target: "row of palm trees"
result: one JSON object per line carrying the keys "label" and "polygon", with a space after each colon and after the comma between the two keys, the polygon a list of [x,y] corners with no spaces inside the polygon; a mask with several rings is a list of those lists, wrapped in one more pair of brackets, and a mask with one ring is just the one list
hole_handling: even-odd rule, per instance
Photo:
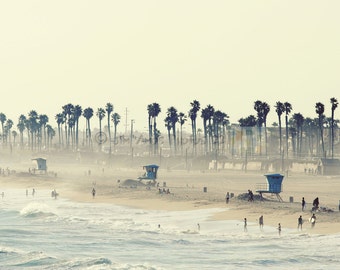
{"label": "row of palm trees", "polygon": [[[237,154],[240,156],[250,153],[262,156],[263,152],[262,146],[265,146],[265,156],[268,156],[268,138],[267,117],[270,111],[270,106],[268,103],[258,100],[254,102],[254,108],[256,115],[250,115],[244,118],[239,119],[237,124],[230,125],[227,114],[219,110],[215,110],[213,106],[209,104],[205,108],[201,109],[200,102],[195,100],[190,103],[190,108],[187,115],[182,112],[178,112],[176,108],[172,106],[167,109],[164,121],[168,134],[168,141],[169,147],[173,149],[173,153],[177,154],[177,141],[179,141],[182,150],[183,145],[182,130],[182,126],[189,118],[191,121],[191,133],[192,151],[193,155],[197,155],[197,135],[198,131],[197,126],[197,118],[200,111],[203,122],[204,144],[204,155],[214,154],[223,155],[227,152],[233,156]],[[333,97],[330,99],[331,107],[331,118],[326,118],[324,104],[317,102],[315,105],[315,111],[318,117],[313,119],[308,117],[306,118],[300,113],[296,113],[289,117],[293,109],[292,105],[288,102],[282,102],[278,101],[274,106],[278,119],[278,124],[273,122],[273,128],[271,128],[271,134],[273,137],[274,128],[277,127],[279,140],[278,155],[288,157],[290,148],[294,156],[301,157],[303,150],[310,155],[326,156],[326,151],[324,143],[324,129],[326,128],[330,131],[329,142],[329,152],[332,158],[334,157],[334,147],[335,129],[339,121],[334,119],[334,113],[338,105],[337,99]],[[158,154],[158,143],[160,132],[157,128],[156,120],[161,111],[161,106],[157,103],[152,103],[147,106],[148,115],[149,137],[150,150],[153,144],[153,153]],[[235,147],[236,132],[238,128],[241,130],[240,141],[240,151],[236,154]],[[282,133],[282,118],[283,114],[285,118],[285,137]],[[180,126],[179,130],[180,140],[176,139],[177,130],[176,127],[177,122]],[[286,141],[284,148],[283,140],[284,136]],[[264,139],[261,137],[264,129]],[[316,138],[313,144],[311,138]],[[257,137],[254,143],[254,134]],[[255,152],[254,148],[255,143],[257,149]],[[306,140],[308,137],[309,143]]]}
{"label": "row of palm trees", "polygon": [[[326,152],[325,141],[325,128],[328,138],[328,147],[330,155],[334,156],[335,131],[338,121],[334,119],[334,113],[338,105],[337,98],[331,98],[331,117],[325,117],[325,106],[318,101],[315,105],[315,111],[318,117],[313,119],[304,117],[301,113],[296,113],[289,117],[294,107],[288,102],[278,102],[274,105],[278,120],[278,124],[274,123],[273,127],[267,128],[267,117],[270,112],[270,104],[259,100],[254,102],[254,109],[256,113],[240,119],[237,124],[230,124],[227,114],[215,108],[210,104],[202,109],[199,101],[193,99],[187,113],[179,112],[173,105],[167,109],[164,123],[167,133],[168,144],[174,154],[183,153],[183,126],[189,119],[191,124],[190,145],[185,147],[192,151],[193,156],[200,154],[207,155],[221,155],[244,156],[249,154],[263,156],[268,156],[268,131],[272,140],[278,133],[278,143],[277,151],[280,156],[287,155],[291,150],[293,155],[300,156],[306,153],[324,156]],[[96,145],[102,146],[104,144],[109,146],[109,153],[112,154],[111,122],[114,126],[113,145],[116,146],[117,140],[117,126],[120,122],[121,117],[118,113],[114,112],[112,103],[108,103],[102,108],[98,108],[96,112],[90,107],[84,109],[79,105],[68,104],[62,106],[62,112],[55,114],[56,130],[50,125],[48,116],[44,114],[39,115],[35,110],[30,111],[27,116],[21,114],[18,120],[17,129],[20,135],[20,147],[24,147],[24,134],[26,130],[27,144],[31,150],[39,150],[52,147],[52,141],[57,131],[58,143],[53,144],[59,148],[73,150],[80,148],[79,120],[83,116],[86,121],[85,135],[81,136],[83,140],[81,145],[93,151],[93,143],[91,125],[91,120],[95,113],[99,121],[99,131],[95,138]],[[159,141],[161,136],[161,132],[157,125],[157,119],[161,112],[161,106],[157,103],[147,104],[148,120],[148,146],[150,155],[158,155],[160,151]],[[11,145],[13,136],[14,145],[18,133],[13,129],[13,120],[7,119],[5,113],[0,113],[0,119],[2,131],[2,143]],[[106,134],[102,130],[102,121],[107,117]],[[283,132],[281,116],[285,116],[285,136]],[[202,129],[196,127],[199,115],[202,121]],[[197,135],[203,132],[203,141]],[[199,154],[197,150],[198,145],[201,149]],[[285,137],[285,144],[282,142]]]}
{"label": "row of palm trees", "polygon": [[[86,120],[86,132],[84,144],[89,148],[93,148],[90,121],[94,114],[93,108],[89,107],[83,110],[81,106],[69,103],[63,106],[61,112],[56,114],[55,118],[57,126],[58,136],[58,148],[64,148],[74,150],[79,148],[79,120],[82,115]],[[26,117],[22,113],[19,117],[17,127],[20,134],[20,147],[24,149],[24,131],[27,130],[27,141],[28,145],[31,150],[41,150],[44,148],[52,148],[52,141],[56,134],[55,130],[52,126],[48,124],[49,120],[48,116],[44,114],[38,114],[35,110],[31,110]],[[107,125],[109,137],[110,152],[111,154],[111,134],[110,125],[112,120],[114,127],[114,143],[117,139],[117,126],[120,122],[121,116],[117,113],[113,113],[113,106],[111,103],[107,103],[105,108],[98,108],[96,114],[99,120],[99,135],[98,139],[99,145],[103,142],[102,121],[106,115],[107,117]],[[7,118],[4,113],[0,113],[0,120],[2,128],[2,141],[3,145],[11,144],[11,135],[13,136],[15,145],[15,139],[17,135],[17,131],[11,131],[13,125],[13,121]]]}

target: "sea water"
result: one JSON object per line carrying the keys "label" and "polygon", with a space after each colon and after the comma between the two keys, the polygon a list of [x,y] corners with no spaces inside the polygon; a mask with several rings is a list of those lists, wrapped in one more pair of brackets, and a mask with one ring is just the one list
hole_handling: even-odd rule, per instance
{"label": "sea water", "polygon": [[137,209],[102,203],[80,203],[61,198],[62,194],[57,199],[51,198],[51,191],[39,190],[34,194],[25,195],[25,190],[4,190],[4,197],[0,201],[0,269],[262,269],[266,267],[273,269],[338,269],[340,262],[340,235],[309,235],[308,233],[285,229],[283,224],[280,236],[276,228],[265,226],[262,232],[259,228],[257,222],[249,220],[245,233],[242,220],[226,221],[215,221],[211,219],[213,214],[227,209],[201,209],[190,211],[154,211]]}

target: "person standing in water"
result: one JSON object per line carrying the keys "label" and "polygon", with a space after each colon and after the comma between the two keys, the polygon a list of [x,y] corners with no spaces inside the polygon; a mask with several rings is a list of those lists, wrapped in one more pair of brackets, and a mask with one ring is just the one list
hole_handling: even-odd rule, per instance
{"label": "person standing in water", "polygon": [[262,231],[263,229],[264,223],[263,219],[263,215],[261,215],[259,219],[259,226]]}
{"label": "person standing in water", "polygon": [[298,231],[300,229],[302,232],[302,228],[303,220],[301,214],[298,219]]}
{"label": "person standing in water", "polygon": [[302,211],[304,211],[306,203],[304,197],[302,197]]}
{"label": "person standing in water", "polygon": [[244,232],[247,232],[247,220],[248,219],[244,218]]}
{"label": "person standing in water", "polygon": [[278,229],[279,237],[281,234],[281,225],[282,224],[278,223]]}

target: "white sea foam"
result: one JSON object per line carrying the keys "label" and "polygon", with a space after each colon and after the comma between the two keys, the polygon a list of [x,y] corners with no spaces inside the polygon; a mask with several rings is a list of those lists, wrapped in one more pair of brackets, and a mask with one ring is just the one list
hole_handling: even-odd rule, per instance
{"label": "white sea foam", "polygon": [[266,226],[260,231],[256,222],[248,222],[248,232],[243,232],[243,221],[214,221],[210,219],[211,215],[226,209],[205,209],[190,211],[150,211],[128,208],[107,204],[78,203],[60,198],[54,200],[49,195],[49,191],[39,191],[39,196],[24,197],[22,191],[12,190],[7,192],[0,209],[0,228],[1,240],[0,265],[8,269],[26,268],[35,269],[246,269],[261,269],[266,266],[272,269],[309,269],[311,264],[317,269],[335,269],[340,263],[338,256],[340,235],[323,236],[304,233],[296,234],[296,231],[283,229],[281,237],[275,228]]}

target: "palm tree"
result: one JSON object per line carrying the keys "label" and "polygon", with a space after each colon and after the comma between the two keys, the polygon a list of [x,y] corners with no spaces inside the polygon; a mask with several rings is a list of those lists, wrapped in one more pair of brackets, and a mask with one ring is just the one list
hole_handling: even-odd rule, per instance
{"label": "palm tree", "polygon": [[295,113],[292,118],[293,118],[294,121],[296,126],[297,136],[297,149],[296,149],[298,156],[301,156],[302,148],[302,136],[303,132],[302,129],[304,121],[304,118],[302,114],[300,113]]}
{"label": "palm tree", "polygon": [[15,147],[16,143],[16,138],[18,134],[14,129],[11,133],[12,133],[13,139],[13,144]]}
{"label": "palm tree", "polygon": [[211,120],[213,116],[214,112],[214,110],[213,106],[209,105],[207,105],[201,112],[201,117],[203,120],[204,141],[205,145],[205,154],[207,154],[210,150],[210,138],[211,132],[210,134],[211,126]]}
{"label": "palm tree", "polygon": [[96,115],[99,119],[99,138],[98,145],[101,145],[102,143],[102,127],[101,122],[102,120],[105,116],[105,110],[102,108],[98,108],[96,114]]}
{"label": "palm tree", "polygon": [[172,123],[171,119],[169,115],[168,114],[164,120],[166,129],[167,129],[168,139],[170,149],[172,148],[171,145],[172,147],[171,139],[171,135]]}
{"label": "palm tree", "polygon": [[338,103],[337,99],[333,97],[330,100],[332,106],[331,107],[331,151],[332,159],[334,156],[334,112],[338,105]]}
{"label": "palm tree", "polygon": [[257,120],[255,116],[253,115],[249,115],[248,117],[239,119],[239,124],[241,128],[241,155],[242,157],[243,141],[243,128],[247,129],[246,130],[246,150],[247,154],[249,151],[251,155],[252,155],[254,151],[253,140],[253,129],[257,124]]}
{"label": "palm tree", "polygon": [[193,107],[190,109],[188,114],[191,120],[192,133],[192,137],[193,149],[195,156],[196,154],[197,137],[196,124],[197,114],[200,109],[200,102],[196,100],[195,100],[189,104]]}
{"label": "palm tree", "polygon": [[117,126],[120,122],[121,116],[117,113],[113,113],[111,117],[114,125],[114,148],[117,143]]}
{"label": "palm tree", "polygon": [[323,135],[323,129],[324,111],[324,104],[317,102],[315,106],[315,111],[318,115],[318,122],[320,134],[321,143],[322,147],[322,156],[325,156],[324,140]]}
{"label": "palm tree", "polygon": [[87,146],[91,147],[92,146],[91,141],[92,143],[91,135],[90,120],[93,116],[93,109],[89,107],[83,111],[83,116],[85,117],[86,121],[86,138],[87,138],[86,142]]}
{"label": "palm tree", "polygon": [[65,120],[65,115],[63,113],[59,113],[55,115],[55,119],[57,123],[58,129],[59,145],[60,148],[62,144],[62,125],[64,124]]}
{"label": "palm tree", "polygon": [[254,108],[257,112],[258,122],[259,133],[260,141],[260,155],[262,155],[262,129],[261,131],[262,125],[264,125],[265,131],[265,151],[267,156],[267,116],[270,110],[270,106],[265,102],[264,102],[257,100],[254,104]]}
{"label": "palm tree", "polygon": [[21,114],[19,117],[17,127],[19,131],[20,135],[20,146],[22,150],[24,145],[23,137],[23,133],[25,129],[25,125],[26,119],[25,115]]}
{"label": "palm tree", "polygon": [[4,123],[6,122],[7,118],[5,114],[4,113],[0,113],[0,120],[2,128],[2,137],[3,143],[5,142],[4,129]]}
{"label": "palm tree", "polygon": [[288,142],[289,136],[288,131],[289,133],[288,123],[289,125],[288,119],[288,115],[291,113],[292,109],[292,105],[290,103],[286,102],[284,102],[285,121],[286,131],[286,156],[288,159]]}
{"label": "palm tree", "polygon": [[170,120],[173,135],[173,139],[175,155],[177,151],[176,140],[176,124],[178,121],[178,116],[177,109],[174,107],[172,106],[168,108],[167,113],[168,118],[169,116],[169,122]]}
{"label": "palm tree", "polygon": [[223,127],[223,125],[225,121],[229,116],[225,113],[219,110],[217,110],[214,112],[213,119],[213,127],[214,139],[214,143],[215,151],[216,155],[219,155],[220,147],[220,143],[221,131]]}
{"label": "palm tree", "polygon": [[160,134],[157,128],[157,126],[156,119],[161,111],[160,105],[157,103],[153,103],[152,105],[153,109],[152,112],[153,122],[153,126],[154,144],[154,153],[155,155],[158,151],[158,142]]}
{"label": "palm tree", "polygon": [[153,109],[153,104],[149,104],[147,107],[148,115],[148,122],[149,138],[149,151],[151,155],[152,136],[152,125]]}
{"label": "palm tree", "polygon": [[52,127],[52,126],[48,124],[47,126],[46,124],[47,134],[47,145],[49,150],[52,145],[52,140],[55,135],[55,131]]}
{"label": "palm tree", "polygon": [[79,144],[79,119],[82,114],[82,107],[79,105],[75,105],[72,111],[73,118],[74,120],[75,130],[75,141],[76,147],[78,150]]}
{"label": "palm tree", "polygon": [[279,135],[279,149],[280,157],[282,154],[282,128],[281,130],[282,126],[281,116],[285,110],[285,107],[283,103],[279,101],[277,101],[275,106],[276,110],[275,110],[278,116]]}
{"label": "palm tree", "polygon": [[105,109],[107,113],[108,130],[109,146],[109,155],[111,156],[112,149],[111,148],[111,133],[110,126],[111,114],[113,110],[113,104],[111,103],[107,103]]}
{"label": "palm tree", "polygon": [[66,117],[65,124],[65,132],[66,146],[68,149],[70,142],[70,124],[73,124],[70,121],[70,120],[74,107],[75,106],[70,103],[63,106],[62,105],[63,113]]}
{"label": "palm tree", "polygon": [[35,110],[31,110],[28,115],[28,124],[31,136],[31,148],[32,152],[33,150],[36,146],[36,134],[38,130],[39,125],[38,124],[37,119],[38,121],[38,115],[36,111]]}
{"label": "palm tree", "polygon": [[[11,119],[7,119],[5,126],[5,129],[6,139],[8,135],[9,141],[10,146],[11,144],[11,129],[13,125],[13,121]],[[7,139],[6,140],[7,142]]]}
{"label": "palm tree", "polygon": [[40,131],[42,130],[39,131],[42,137],[43,134],[44,138],[44,144],[46,147],[46,124],[48,123],[49,119],[47,115],[46,114],[42,114],[40,115],[39,116],[39,121],[40,127],[44,130]]}
{"label": "palm tree", "polygon": [[183,127],[182,129],[184,123],[186,122],[187,118],[187,116],[182,112],[181,111],[178,115],[178,121],[180,125],[180,137],[181,151],[183,151],[183,136],[182,131]]}
{"label": "palm tree", "polygon": [[263,120],[265,131],[265,149],[266,157],[268,153],[267,146],[267,116],[270,111],[270,106],[265,102],[263,102],[262,105],[262,114]]}

